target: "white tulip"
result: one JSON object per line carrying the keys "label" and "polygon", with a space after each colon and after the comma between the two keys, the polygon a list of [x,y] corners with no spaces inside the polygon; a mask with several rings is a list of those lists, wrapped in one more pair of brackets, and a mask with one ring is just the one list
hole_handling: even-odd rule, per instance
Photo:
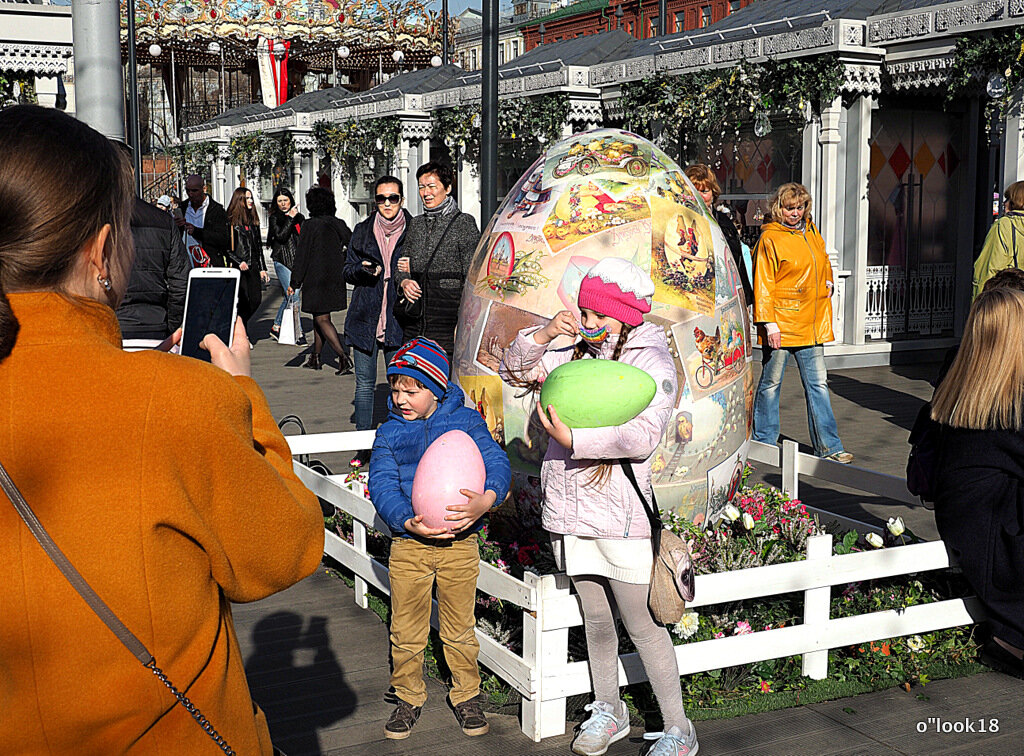
{"label": "white tulip", "polygon": [[887,528],[892,535],[897,537],[901,535],[905,532],[905,524],[902,517],[897,516],[897,517],[888,519],[887,524]]}
{"label": "white tulip", "polygon": [[883,547],[884,543],[882,537],[876,533],[871,532],[864,537],[868,544],[869,544],[875,548],[879,548]]}
{"label": "white tulip", "polygon": [[742,518],[742,522],[745,529],[749,530],[753,529],[754,525],[754,521],[752,517],[749,513],[743,513]]}
{"label": "white tulip", "polygon": [[723,513],[726,519],[727,519],[731,522],[734,522],[740,518],[741,514],[739,510],[734,506],[730,504],[726,506]]}

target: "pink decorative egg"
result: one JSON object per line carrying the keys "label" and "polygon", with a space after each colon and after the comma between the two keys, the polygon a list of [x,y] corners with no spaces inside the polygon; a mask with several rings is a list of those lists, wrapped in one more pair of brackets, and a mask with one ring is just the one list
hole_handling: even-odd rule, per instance
{"label": "pink decorative egg", "polygon": [[468,499],[460,492],[460,488],[482,493],[486,479],[485,465],[477,445],[468,434],[460,430],[452,430],[443,434],[428,446],[417,467],[413,482],[412,495],[412,506],[415,514],[422,515],[424,524],[432,528],[449,528],[451,523],[443,518],[453,513],[447,510],[448,506],[467,503]]}

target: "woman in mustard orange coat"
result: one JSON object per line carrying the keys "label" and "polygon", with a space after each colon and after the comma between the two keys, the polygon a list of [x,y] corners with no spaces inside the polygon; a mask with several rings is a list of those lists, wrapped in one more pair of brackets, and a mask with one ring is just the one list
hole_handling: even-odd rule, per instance
{"label": "woman in mustard orange coat", "polygon": [[779,433],[779,394],[788,356],[792,354],[796,360],[805,392],[811,441],[817,455],[844,463],[852,462],[854,456],[843,449],[829,397],[823,345],[833,340],[831,295],[833,290],[832,270],[822,238],[811,219],[811,196],[801,184],[789,183],[780,187],[770,202],[770,220],[764,225],[755,251],[754,320],[758,323],[762,354],[762,372],[755,398],[753,440],[772,445],[777,444]]}
{"label": "woman in mustard orange coat", "polygon": [[[0,220],[8,230],[0,241],[0,404],[3,408],[0,460],[45,528],[95,592],[155,657],[156,663],[202,712],[237,754],[272,754],[266,719],[251,701],[229,603],[257,600],[297,582],[318,567],[323,547],[323,523],[317,499],[294,477],[288,448],[249,369],[248,341],[239,320],[231,350],[210,334],[204,340],[213,364],[161,352],[124,353],[114,310],[127,285],[133,257],[129,223],[134,198],[128,158],[98,132],[56,110],[19,105],[0,112]],[[213,754],[219,748],[150,671],[143,667],[84,602],[32,536],[11,503],[0,494],[0,539],[6,545],[0,564],[0,752],[8,756],[34,754]]]}

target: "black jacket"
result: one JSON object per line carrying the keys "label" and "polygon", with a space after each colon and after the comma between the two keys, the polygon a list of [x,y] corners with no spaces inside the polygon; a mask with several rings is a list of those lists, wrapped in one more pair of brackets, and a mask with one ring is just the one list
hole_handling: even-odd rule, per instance
{"label": "black jacket", "polygon": [[938,455],[935,466],[936,484],[935,518],[939,534],[959,563],[967,580],[984,606],[995,635],[1019,647],[1024,647],[1024,498],[1024,433],[1009,431],[971,431],[941,426],[938,439]]}
{"label": "black jacket", "polygon": [[230,245],[230,227],[225,208],[211,198],[204,217],[204,227],[194,229],[193,237],[199,242],[210,257],[212,267],[222,267],[226,265],[227,255]]}
{"label": "black jacket", "polygon": [[294,267],[294,260],[298,245],[299,226],[305,219],[301,212],[292,217],[275,210],[269,217],[266,243],[271,249],[271,258],[290,270]]}
{"label": "black jacket", "polygon": [[[376,340],[376,331],[386,284],[388,293],[389,310],[386,324],[384,346],[390,348],[397,348],[403,344],[403,331],[394,316],[394,304],[398,296],[394,276],[397,266],[397,258],[401,256],[411,216],[404,208],[406,227],[396,244],[391,262],[392,276],[384,280],[382,254],[374,232],[375,212],[355,227],[350,240],[344,268],[345,281],[353,285],[352,300],[347,312],[345,324],[345,336],[348,343],[365,352],[371,352]],[[376,276],[370,275],[361,263],[366,260],[381,268],[381,273]]]}
{"label": "black jacket", "polygon": [[715,208],[713,213],[724,235],[733,258],[738,269],[741,285],[743,289],[747,305],[752,305],[754,301],[752,283],[749,279],[746,268],[744,264],[740,236],[731,212]]}
{"label": "black jacket", "polygon": [[229,233],[230,244],[227,252],[229,264],[233,267],[238,267],[245,262],[253,273],[266,270],[266,266],[258,227],[234,226]]}
{"label": "black jacket", "polygon": [[163,339],[181,325],[188,277],[191,266],[180,231],[169,214],[137,198],[130,225],[135,247],[135,256],[126,294],[116,313],[124,338],[136,338]]}
{"label": "black jacket", "polygon": [[343,311],[347,304],[346,285],[344,275],[345,251],[351,237],[351,232],[345,222],[334,216],[318,216],[307,220],[303,223],[291,279],[291,288],[302,290],[301,301],[301,311],[312,314]]}

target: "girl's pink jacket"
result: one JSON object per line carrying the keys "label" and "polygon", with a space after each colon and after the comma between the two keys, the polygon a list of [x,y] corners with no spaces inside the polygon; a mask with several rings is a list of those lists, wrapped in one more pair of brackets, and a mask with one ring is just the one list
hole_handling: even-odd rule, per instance
{"label": "girl's pink jacket", "polygon": [[[636,417],[619,427],[573,429],[573,447],[570,451],[553,440],[549,441],[541,472],[544,501],[542,513],[543,527],[553,533],[606,538],[650,538],[650,526],[642,504],[618,464],[620,457],[632,460],[637,481],[650,502],[650,461],[668,425],[677,396],[677,372],[663,328],[644,322],[629,334],[619,360],[645,371],[655,380],[657,391],[650,405]],[[536,344],[531,336],[538,328],[522,330],[505,353],[500,374],[506,381],[510,373],[529,379],[539,378],[571,359],[573,348],[552,349]],[[604,485],[587,483],[593,471],[593,460],[608,461],[614,464],[610,480]],[[601,345],[600,357],[607,359],[613,354],[615,341],[613,337]],[[615,396],[605,396],[601,400],[615,402]]]}

